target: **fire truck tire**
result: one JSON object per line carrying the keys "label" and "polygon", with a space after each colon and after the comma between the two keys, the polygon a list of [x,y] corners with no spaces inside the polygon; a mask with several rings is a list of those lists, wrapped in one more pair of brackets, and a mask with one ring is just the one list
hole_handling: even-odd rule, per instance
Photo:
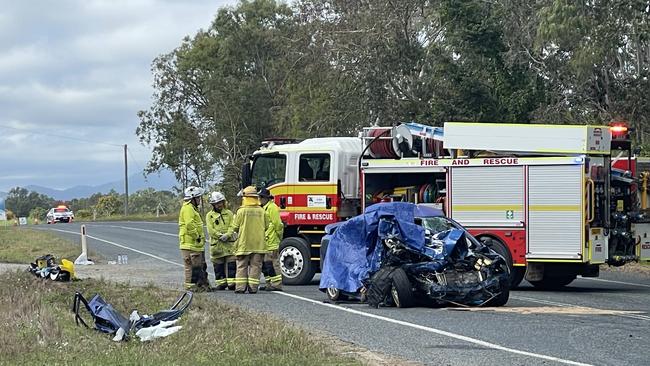
{"label": "fire truck tire", "polygon": [[400,308],[406,308],[411,307],[415,305],[415,301],[413,293],[413,289],[410,281],[404,270],[399,267],[392,272],[391,276],[392,282],[391,293],[392,299],[396,306]]}
{"label": "fire truck tire", "polygon": [[543,276],[542,280],[536,281],[529,281],[535,288],[543,290],[556,290],[564,287],[568,285],[576,279],[576,275],[568,275],[564,276]]}
{"label": "fire truck tire", "polygon": [[280,245],[279,258],[281,268],[283,276],[283,283],[289,285],[300,285],[309,284],[315,275],[316,267],[312,262],[309,244],[305,239],[298,237],[288,237],[283,240]]}
{"label": "fire truck tire", "polygon": [[510,284],[510,288],[516,288],[522,281],[524,277],[525,273],[525,268],[514,267],[512,257],[509,250],[506,245],[499,240],[495,239],[491,237],[484,236],[479,238],[480,241],[502,256],[506,261],[508,265],[510,272],[510,276],[511,280]]}

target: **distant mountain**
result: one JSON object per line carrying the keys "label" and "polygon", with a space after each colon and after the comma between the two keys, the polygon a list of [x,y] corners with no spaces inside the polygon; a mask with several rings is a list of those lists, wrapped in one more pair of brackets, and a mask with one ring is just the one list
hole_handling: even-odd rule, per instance
{"label": "distant mountain", "polygon": [[[107,193],[112,189],[119,193],[124,193],[124,181],[117,181],[95,186],[82,185],[62,190],[54,189],[36,185],[28,185],[25,188],[31,191],[35,191],[58,200],[70,200],[74,198],[81,198],[88,197],[95,193]],[[169,171],[164,171],[159,174],[154,173],[146,177],[139,173],[129,176],[129,195],[139,190],[149,188],[153,188],[157,190],[171,190],[177,183],[173,173]]]}

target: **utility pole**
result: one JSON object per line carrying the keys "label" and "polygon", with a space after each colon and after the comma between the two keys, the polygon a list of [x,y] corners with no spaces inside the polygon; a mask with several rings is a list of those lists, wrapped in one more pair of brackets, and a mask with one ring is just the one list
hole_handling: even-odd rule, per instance
{"label": "utility pole", "polygon": [[129,195],[128,186],[128,171],[127,150],[127,144],[125,144],[124,147],[124,174],[125,190],[124,211],[124,215],[127,216],[128,214],[128,199]]}

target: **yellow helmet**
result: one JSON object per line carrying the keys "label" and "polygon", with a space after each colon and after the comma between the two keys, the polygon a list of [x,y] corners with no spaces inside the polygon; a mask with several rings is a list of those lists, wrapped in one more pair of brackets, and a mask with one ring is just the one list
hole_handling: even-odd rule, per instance
{"label": "yellow helmet", "polygon": [[74,264],[70,261],[66,259],[62,259],[60,264],[59,266],[61,270],[61,271],[65,271],[69,273],[70,275],[70,279],[74,279],[76,278]]}
{"label": "yellow helmet", "polygon": [[256,188],[253,186],[249,186],[245,188],[241,191],[243,197],[259,197]]}

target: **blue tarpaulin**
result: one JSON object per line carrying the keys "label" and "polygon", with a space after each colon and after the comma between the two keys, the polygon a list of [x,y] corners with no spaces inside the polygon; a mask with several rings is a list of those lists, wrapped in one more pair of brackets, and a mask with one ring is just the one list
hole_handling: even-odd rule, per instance
{"label": "blue tarpaulin", "polygon": [[348,292],[355,292],[361,288],[364,280],[368,279],[372,273],[378,270],[381,263],[382,245],[380,240],[390,235],[397,236],[415,251],[425,252],[425,233],[423,228],[415,223],[415,217],[443,216],[439,210],[418,206],[412,203],[398,202],[391,203],[381,203],[370,206],[363,215],[355,217],[340,225],[330,239],[327,249],[320,281],[320,289],[335,288]]}

